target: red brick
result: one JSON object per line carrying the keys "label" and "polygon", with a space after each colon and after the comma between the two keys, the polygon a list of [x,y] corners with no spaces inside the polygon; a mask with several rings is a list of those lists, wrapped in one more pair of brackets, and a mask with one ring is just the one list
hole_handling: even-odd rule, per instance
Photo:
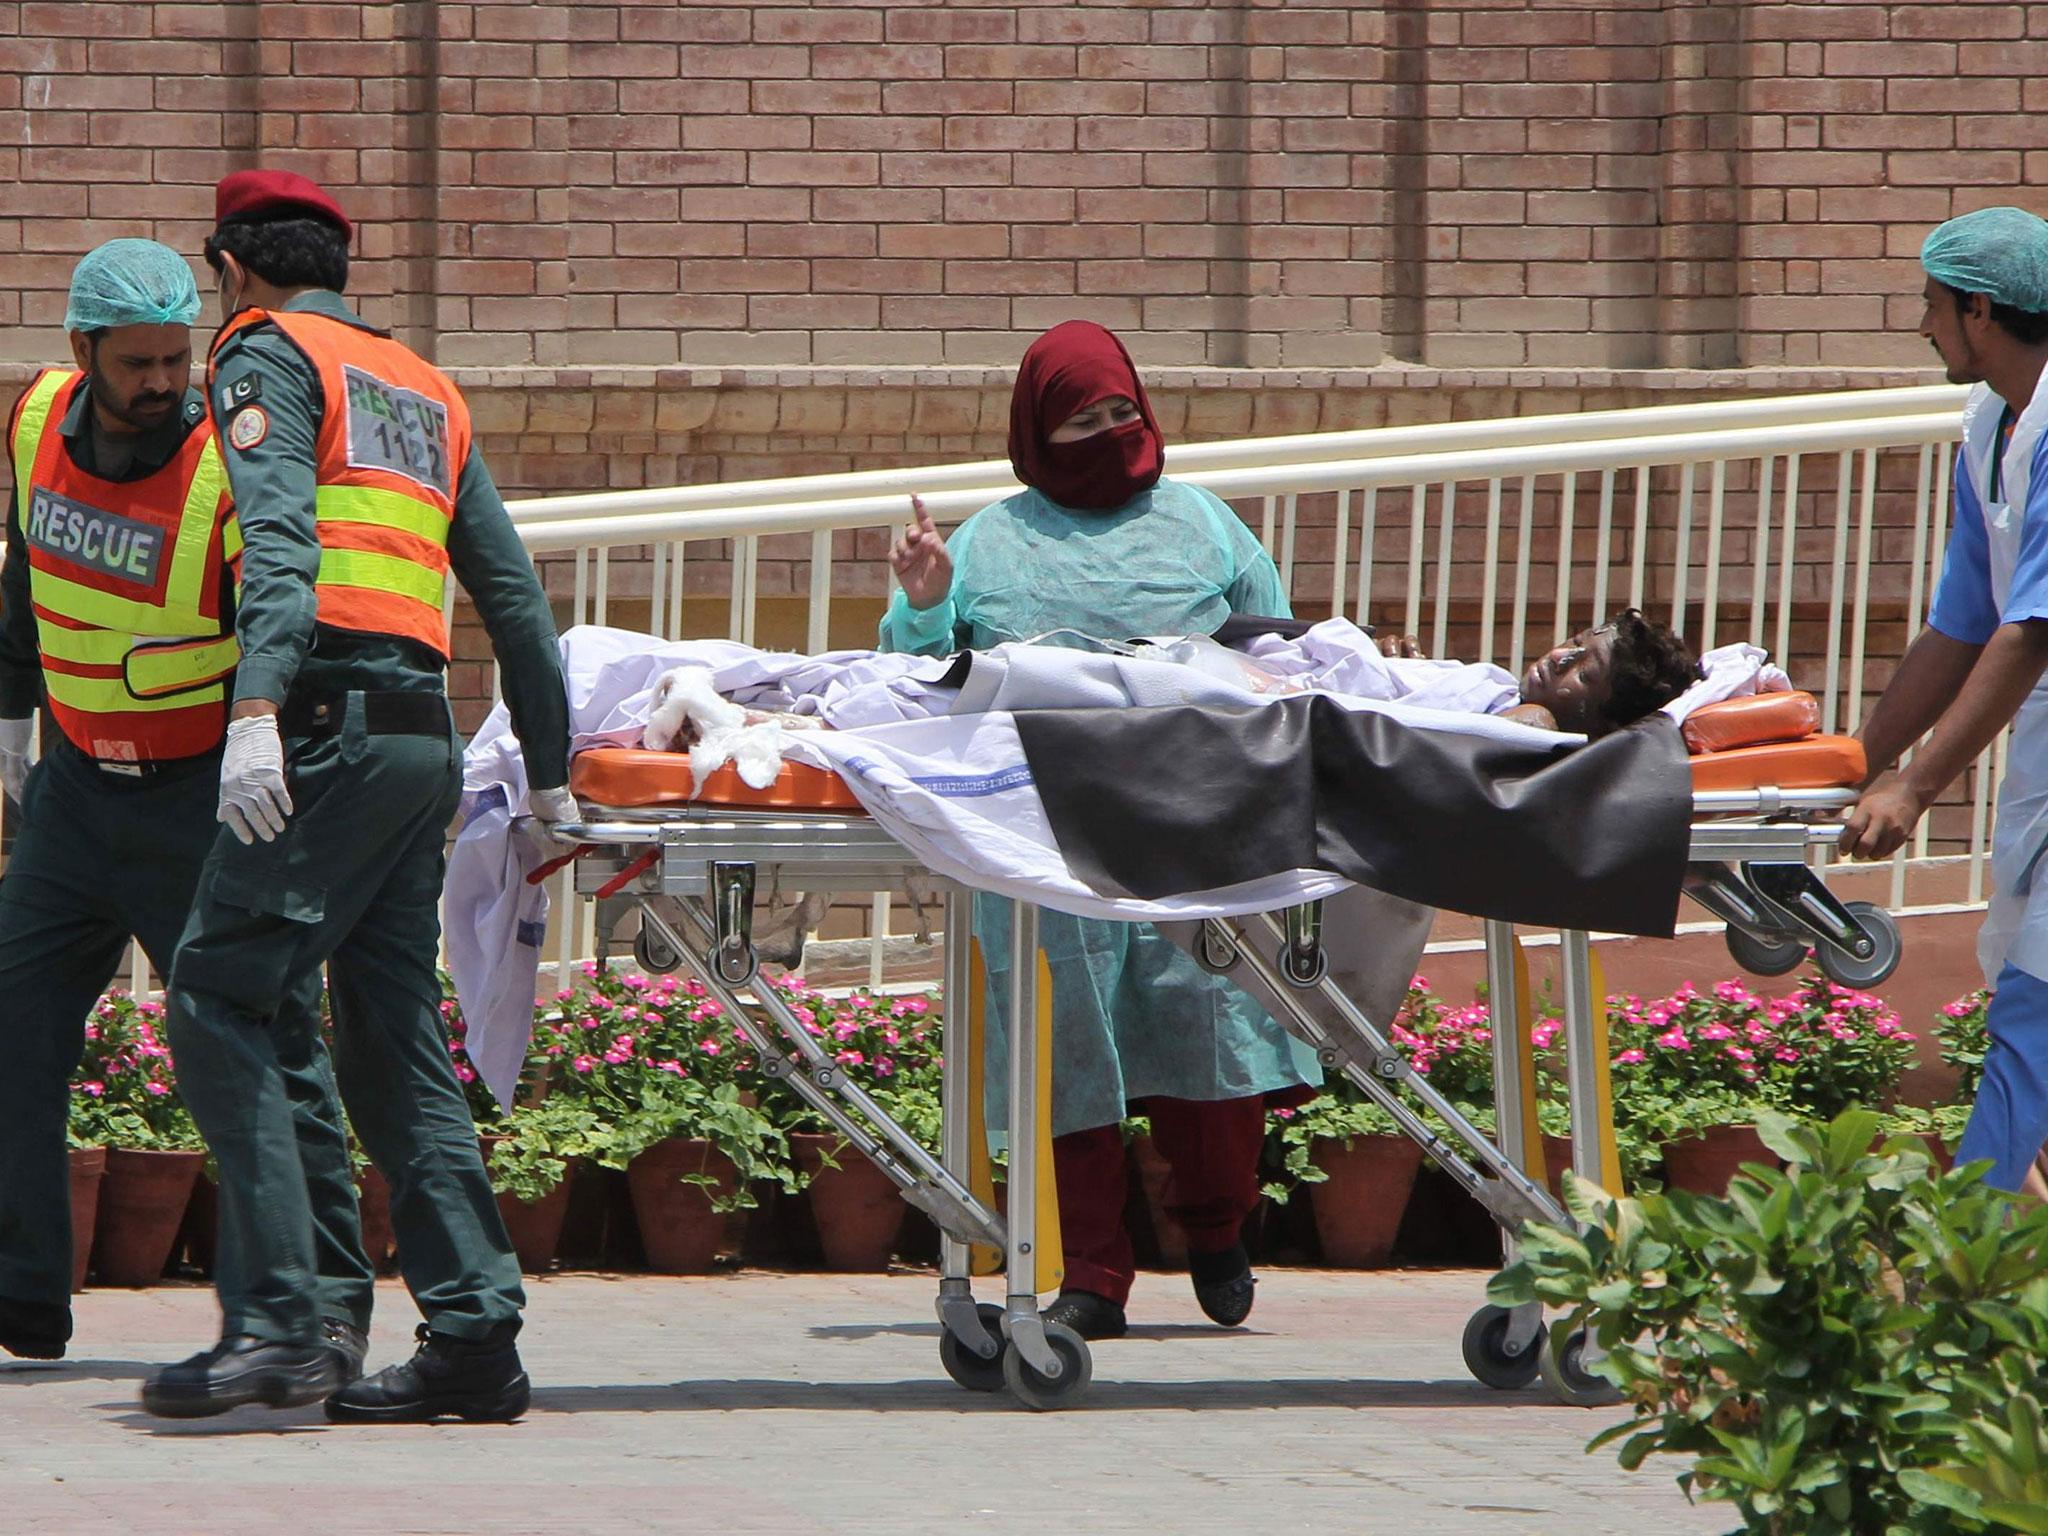
{"label": "red brick", "polygon": [[928,45],[819,45],[807,51],[809,71],[821,79],[848,78],[864,80],[933,79],[941,75],[946,50]]}
{"label": "red brick", "polygon": [[607,78],[672,78],[680,73],[679,49],[674,45],[653,43],[582,43],[569,52],[571,74]]}
{"label": "red brick", "polygon": [[[948,122],[937,117],[839,116],[816,120],[813,147],[822,150],[932,151],[944,148]],[[962,119],[966,122],[986,121],[982,119]]]}
{"label": "red brick", "polygon": [[1016,17],[996,9],[917,9],[894,7],[887,11],[887,37],[890,42],[925,43],[1002,43],[1014,40],[1016,33]]}
{"label": "red brick", "polygon": [[940,261],[891,259],[855,260],[819,259],[812,264],[813,281],[817,291],[825,293],[899,293],[939,292],[941,287],[942,269]]}
{"label": "red brick", "polygon": [[1072,118],[1006,115],[950,118],[944,123],[944,144],[947,149],[964,151],[993,150],[1070,151],[1076,147],[1076,124]]}
{"label": "red brick", "polygon": [[1826,73],[1831,76],[1874,76],[1888,78],[1899,75],[1937,75],[1954,73],[1958,62],[1956,45],[1936,42],[1885,42],[1834,42],[1825,44],[1822,58]]}
{"label": "red brick", "polygon": [[802,78],[811,72],[811,50],[805,47],[707,44],[683,44],[678,48],[680,73],[687,78],[722,78],[748,80],[782,78]]}
{"label": "red brick", "polygon": [[[948,79],[991,79],[1017,81],[1032,79],[1071,79],[1076,73],[1076,51],[1073,47],[1017,44],[995,45],[960,44],[944,48],[944,72]],[[1112,51],[1084,48],[1081,55]],[[1150,53],[1179,50],[1145,50]],[[1094,73],[1084,66],[1081,74]]]}
{"label": "red brick", "polygon": [[934,81],[892,82],[881,88],[882,110],[891,115],[920,113],[954,115],[977,114],[1006,114],[1011,112],[1015,93],[1013,85],[1006,81]]}
{"label": "red brick", "polygon": [[883,14],[880,10],[838,11],[794,9],[786,10],[755,10],[753,18],[753,36],[756,41],[770,43],[861,43],[880,42],[883,37]]}
{"label": "red brick", "polygon": [[757,185],[870,185],[878,181],[878,156],[872,153],[833,151],[794,152],[760,151],[748,155],[747,179]]}
{"label": "red brick", "polygon": [[1894,152],[1886,157],[1887,180],[1895,186],[1978,184],[2003,184],[2019,182],[2021,174],[2020,156],[2012,151],[1973,151]]}
{"label": "red brick", "polygon": [[1067,294],[1076,292],[1072,264],[1058,262],[982,261],[969,260],[944,262],[944,286],[947,293],[986,294]]}

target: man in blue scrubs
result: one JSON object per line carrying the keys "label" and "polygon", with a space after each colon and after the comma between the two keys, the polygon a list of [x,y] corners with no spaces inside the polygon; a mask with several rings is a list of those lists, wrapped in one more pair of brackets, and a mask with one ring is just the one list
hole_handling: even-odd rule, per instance
{"label": "man in blue scrubs", "polygon": [[[1959,1161],[1990,1160],[1989,1183],[2018,1191],[2048,1135],[2048,871],[2039,867],[2048,838],[2048,507],[2048,392],[2041,384],[2048,357],[2048,222],[2017,208],[1991,208],[1941,224],[1922,246],[1926,309],[1919,329],[1943,359],[1950,382],[1972,384],[1955,476],[1953,527],[1929,618],[1861,732],[1872,776],[1839,841],[1842,852],[1873,859],[1892,855],[1943,790],[2010,724],[2013,728],[1992,850],[1993,895],[1979,944],[1979,958],[1993,997],[1983,1083],[1958,1154]],[[1893,764],[1931,728],[1932,734],[1903,769]]]}

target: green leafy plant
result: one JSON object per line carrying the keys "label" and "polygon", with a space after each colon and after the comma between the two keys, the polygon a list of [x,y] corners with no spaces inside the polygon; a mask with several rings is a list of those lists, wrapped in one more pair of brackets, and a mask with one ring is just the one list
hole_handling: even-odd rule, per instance
{"label": "green leafy plant", "polygon": [[1555,1340],[1587,1327],[1600,1352],[1595,1366],[1632,1403],[1633,1417],[1596,1437],[1589,1449],[1620,1440],[1620,1462],[1633,1469],[1653,1454],[1693,1458],[1678,1482],[1693,1496],[1735,1505],[1746,1531],[1781,1536],[1905,1536],[2044,1527],[2040,1402],[2048,1392],[2048,1209],[2016,1206],[1981,1182],[1982,1165],[1938,1175],[1922,1141],[1903,1137],[1876,1144],[1880,1115],[1853,1109],[1820,1126],[1765,1112],[1759,1130],[1785,1170],[1748,1165],[1721,1200],[1675,1192],[1617,1199],[1583,1181],[1567,1179],[1567,1200],[1583,1231],[1526,1227],[1519,1260],[1494,1279],[1489,1295],[1504,1306],[1536,1301],[1563,1309]]}
{"label": "green leafy plant", "polygon": [[1328,1175],[1314,1162],[1314,1145],[1321,1140],[1348,1143],[1358,1137],[1398,1134],[1398,1128],[1391,1115],[1341,1077],[1326,1083],[1322,1093],[1298,1109],[1278,1109],[1269,1114],[1269,1148],[1278,1154],[1266,1161],[1278,1163],[1278,1173],[1263,1184],[1265,1195],[1284,1204],[1298,1185],[1324,1182]]}
{"label": "green leafy plant", "polygon": [[1936,1030],[1942,1061],[1957,1072],[1956,1100],[1966,1104],[1975,1098],[1982,1078],[1984,1058],[1990,1044],[1987,1020],[1990,993],[1980,988],[1944,1006]]}
{"label": "green leafy plant", "polygon": [[157,1033],[163,1014],[162,1006],[114,988],[101,999],[86,1022],[84,1050],[71,1079],[67,1134],[71,1145],[144,1150],[202,1150],[204,1144],[177,1091],[173,1059]]}

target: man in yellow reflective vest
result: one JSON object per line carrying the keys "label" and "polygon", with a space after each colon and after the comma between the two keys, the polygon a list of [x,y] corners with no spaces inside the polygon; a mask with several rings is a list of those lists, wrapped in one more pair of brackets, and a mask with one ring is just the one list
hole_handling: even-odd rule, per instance
{"label": "man in yellow reflective vest", "polygon": [[[230,583],[239,534],[202,398],[190,388],[190,329],[200,302],[189,266],[165,245],[126,238],[97,247],[76,266],[65,319],[76,368],[41,372],[11,412],[8,445],[14,485],[0,585],[0,781],[23,810],[0,890],[0,1057],[0,1347],[29,1358],[61,1358],[69,1338],[72,1259],[66,1154],[67,1082],[78,1060],[87,1016],[135,936],[161,975],[167,975],[215,829],[213,811],[235,650]],[[340,1370],[359,1375],[373,1278],[361,1247],[348,1154],[318,1020],[316,975],[294,991],[287,1084],[291,1123],[316,1216],[319,1313]],[[240,1288],[241,1250],[227,1232],[218,1257],[223,1287]],[[37,705],[45,707],[42,760],[30,768]]]}
{"label": "man in yellow reflective vest", "polygon": [[[225,326],[209,357],[207,396],[240,514],[244,549],[236,627],[242,650],[221,768],[218,836],[176,955],[167,1019],[188,1103],[219,1164],[222,1213],[249,1253],[250,1291],[224,1300],[223,1336],[214,1347],[155,1373],[142,1390],[147,1410],[194,1417],[255,1400],[279,1406],[323,1396],[335,1421],[510,1420],[526,1410],[529,1388],[516,1346],[524,1291],[441,1030],[437,946],[444,840],[460,799],[462,747],[446,696],[445,580],[452,574],[474,599],[503,671],[503,691],[528,764],[533,815],[556,822],[576,813],[567,783],[567,706],[552,615],[536,575],[471,438],[468,407],[446,375],[355,315],[343,300],[351,225],[330,196],[301,175],[249,170],[222,181],[206,255],[219,279]],[[388,1182],[403,1274],[425,1319],[415,1357],[341,1389],[321,1380],[314,1235],[297,1148],[287,1130],[281,1002],[299,978],[326,962],[333,1005],[337,1078],[355,1130]]]}

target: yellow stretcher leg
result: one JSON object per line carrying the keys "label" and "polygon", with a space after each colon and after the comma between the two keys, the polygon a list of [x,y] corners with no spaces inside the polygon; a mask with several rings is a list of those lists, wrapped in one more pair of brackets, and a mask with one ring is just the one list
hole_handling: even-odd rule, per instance
{"label": "yellow stretcher leg", "polygon": [[[1544,1180],[1546,1167],[1542,1133],[1538,1113],[1538,1085],[1533,1036],[1534,1022],[1530,965],[1525,945],[1517,935],[1513,941],[1512,957],[1516,1030],[1519,1042],[1520,1082],[1509,1089],[1518,1093],[1521,1109],[1520,1124],[1522,1145],[1517,1163],[1540,1185]],[[1504,1149],[1512,1155],[1515,1149]]]}
{"label": "yellow stretcher leg", "polygon": [[1064,1278],[1064,1258],[1056,1176],[1052,1146],[1053,988],[1048,959],[1042,949],[1036,952],[1036,1116],[1036,1144],[1042,1159],[1035,1182],[1037,1197],[1037,1243],[1034,1255],[1034,1277],[1029,1289],[1039,1295],[1059,1288]]}
{"label": "yellow stretcher leg", "polygon": [[[970,940],[970,987],[964,1019],[970,1042],[969,1060],[973,1065],[976,1080],[970,1083],[964,1096],[968,1122],[968,1186],[975,1199],[989,1210],[995,1209],[993,1176],[986,1123],[987,1039],[986,997],[987,991],[985,962],[979,940]],[[1000,1272],[1003,1266],[1002,1250],[987,1244],[969,1245],[969,1274],[986,1275]]]}
{"label": "yellow stretcher leg", "polygon": [[1599,1140],[1600,1187],[1617,1197],[1623,1192],[1622,1173],[1619,1159],[1611,1078],[1610,1020],[1603,969],[1597,952],[1589,946],[1588,955],[1592,1017],[1593,1060],[1592,1065]]}

